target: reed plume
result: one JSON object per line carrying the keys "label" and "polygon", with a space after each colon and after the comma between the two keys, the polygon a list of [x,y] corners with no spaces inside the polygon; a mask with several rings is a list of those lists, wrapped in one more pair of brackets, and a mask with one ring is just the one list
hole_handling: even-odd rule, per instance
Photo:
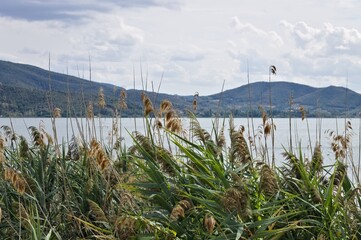
{"label": "reed plume", "polygon": [[184,218],[185,216],[185,212],[182,206],[178,205],[176,205],[172,210],[171,215],[170,213],[170,218],[172,221],[176,221],[181,218]]}
{"label": "reed plume", "polygon": [[189,209],[191,208],[191,203],[187,200],[182,200],[178,202],[172,210],[170,215],[170,219],[173,221],[176,221],[180,219],[185,217],[185,212]]}
{"label": "reed plume", "polygon": [[314,173],[318,173],[322,170],[323,162],[323,158],[322,154],[321,145],[318,143],[316,143],[313,154],[311,164],[311,172]]}
{"label": "reed plume", "polygon": [[262,167],[261,172],[260,184],[260,188],[263,193],[267,198],[271,198],[273,196],[278,192],[279,188],[275,172],[266,164],[265,163]]}
{"label": "reed plume", "polygon": [[203,145],[204,144],[208,141],[212,141],[211,136],[209,132],[203,128],[202,128],[200,124],[196,118],[191,118],[191,126],[192,126],[191,130],[193,134],[194,137],[198,140],[202,141]]}
{"label": "reed plume", "polygon": [[142,100],[144,109],[144,116],[148,116],[150,113],[154,111],[153,105],[149,97],[144,93],[143,92],[141,96]]}
{"label": "reed plume", "polygon": [[106,169],[110,163],[110,162],[106,153],[101,146],[102,145],[93,138],[90,143],[89,156],[91,158],[95,159],[98,166],[102,171]]}
{"label": "reed plume", "polygon": [[156,129],[162,129],[163,127],[162,121],[157,117],[155,121],[154,126]]}
{"label": "reed plume", "polygon": [[3,163],[5,160],[5,141],[0,135],[0,163]]}
{"label": "reed plume", "polygon": [[339,186],[340,184],[343,180],[346,174],[346,168],[347,168],[345,164],[339,161],[337,161],[337,165],[334,173],[334,184],[335,186]]}
{"label": "reed plume", "polygon": [[53,113],[53,117],[56,118],[60,118],[61,116],[61,109],[59,108],[54,108]]}
{"label": "reed plume", "polygon": [[166,113],[172,110],[173,107],[171,102],[168,100],[163,100],[160,105],[160,113]]}
{"label": "reed plume", "polygon": [[306,117],[306,111],[304,107],[302,105],[301,107],[300,105],[299,110],[301,112],[301,116],[302,122]]}
{"label": "reed plume", "polygon": [[199,94],[197,91],[194,95],[193,104],[192,104],[193,106],[193,110],[196,111],[197,109],[197,100],[199,96]]}
{"label": "reed plume", "polygon": [[289,165],[291,166],[291,174],[293,174],[297,179],[301,179],[301,173],[299,168],[299,164],[301,164],[301,161],[292,153],[287,151],[283,153],[283,155],[285,158],[285,159],[289,161]]}
{"label": "reed plume", "polygon": [[217,140],[217,144],[218,148],[222,149],[225,145],[226,144],[226,140],[224,132],[224,125],[223,125],[218,136]]}
{"label": "reed plume", "polygon": [[91,213],[94,217],[96,221],[105,222],[109,221],[108,220],[104,212],[97,203],[89,199],[87,201],[89,205],[90,211],[90,215]]}
{"label": "reed plume", "polygon": [[209,234],[212,234],[214,230],[216,223],[216,221],[213,215],[209,213],[207,213],[204,218],[204,219],[203,223],[205,228]]}
{"label": "reed plume", "polygon": [[33,142],[35,146],[38,146],[42,148],[45,146],[44,137],[44,136],[36,127],[32,126],[29,127],[29,128],[31,132],[31,137],[32,135]]}
{"label": "reed plume", "polygon": [[98,105],[102,110],[105,106],[106,105],[104,92],[102,87],[99,88],[98,97]]}
{"label": "reed plume", "polygon": [[92,119],[94,118],[93,104],[90,100],[87,107],[87,113],[86,111],[87,118],[91,120]]}
{"label": "reed plume", "polygon": [[238,185],[229,188],[225,191],[223,196],[222,198],[222,202],[225,209],[230,212],[236,211],[239,216],[244,220],[250,215],[250,212],[248,198],[248,194],[245,188],[242,184],[236,184]]}
{"label": "reed plume", "polygon": [[175,110],[172,109],[167,112],[166,113],[164,118],[165,120],[165,128],[175,133],[181,133],[183,130],[183,128],[181,120],[178,116]]}
{"label": "reed plume", "polygon": [[9,126],[4,125],[0,127],[1,128],[4,130],[5,137],[5,141],[16,141],[17,137],[15,133],[14,133],[12,128]]}
{"label": "reed plume", "polygon": [[26,189],[27,183],[20,173],[11,168],[5,168],[4,173],[4,179],[12,184],[15,190],[21,195],[23,195]]}
{"label": "reed plume", "polygon": [[230,161],[233,167],[237,167],[241,164],[247,164],[251,162],[251,157],[247,143],[243,135],[244,129],[242,125],[239,130],[235,130],[235,128],[232,114],[229,120],[231,147],[229,157],[230,157]]}
{"label": "reed plume", "polygon": [[28,157],[29,149],[28,143],[27,143],[26,139],[22,136],[20,136],[19,149],[19,153],[21,158],[25,158]]}
{"label": "reed plume", "polygon": [[127,109],[127,101],[126,103],[127,94],[125,90],[121,90],[120,95],[120,97],[118,105],[120,109]]}
{"label": "reed plume", "polygon": [[169,151],[162,147],[153,145],[150,139],[147,137],[138,132],[134,132],[133,134],[137,143],[138,147],[131,147],[129,150],[130,153],[140,155],[145,153],[156,162],[162,170],[164,172],[172,176],[175,174],[175,170],[173,166],[173,164],[177,162],[176,161],[173,156]]}
{"label": "reed plume", "polygon": [[68,148],[67,156],[69,159],[76,160],[80,159],[82,153],[84,148],[83,145],[80,140],[73,135],[70,141]]}

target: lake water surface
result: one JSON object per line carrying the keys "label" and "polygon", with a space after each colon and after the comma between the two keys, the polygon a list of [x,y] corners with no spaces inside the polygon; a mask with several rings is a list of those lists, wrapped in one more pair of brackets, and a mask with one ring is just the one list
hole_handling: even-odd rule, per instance
{"label": "lake water surface", "polygon": [[[298,118],[292,118],[291,123],[292,143],[293,147],[301,147],[304,156],[310,158],[311,148],[313,149],[317,139],[321,142],[323,154],[326,163],[332,164],[334,160],[334,155],[331,149],[331,140],[328,132],[333,131],[339,134],[344,134],[345,128],[345,119],[328,118],[324,119],[311,118],[303,121]],[[16,133],[30,139],[28,127],[33,126],[38,128],[43,127],[48,133],[53,134],[51,119],[47,118],[0,118],[0,126],[12,126]],[[86,123],[86,119],[75,119],[57,118],[55,121],[59,143],[69,141],[73,134],[79,136],[81,131],[87,137],[90,130]],[[280,163],[285,159],[282,155],[284,148],[289,149],[290,143],[290,128],[289,119],[285,118],[275,118],[274,123],[276,127],[275,134],[275,154],[277,162]],[[121,135],[124,139],[125,146],[130,146],[132,143],[132,137],[128,134],[136,130],[144,134],[145,128],[144,118],[124,118],[115,125],[121,127]],[[235,118],[234,121],[237,130],[242,124],[245,128],[245,137],[257,135],[261,138],[255,142],[260,141],[264,144],[264,138],[258,133],[263,120],[259,118],[253,119],[253,128],[251,121],[246,118]],[[355,162],[359,162],[360,142],[360,136],[359,132],[360,126],[360,119],[346,119],[351,122],[352,132],[352,137],[350,153],[352,153],[352,158]],[[97,135],[97,139],[102,139],[104,143],[110,142],[109,136],[112,130],[112,123],[114,120],[110,118],[102,118],[100,119],[94,119],[94,122]],[[203,128],[211,132],[212,128],[216,123],[215,119],[211,118],[197,118]],[[229,124],[228,119],[219,119],[219,126],[225,120],[225,135],[228,136]],[[184,129],[189,129],[189,119],[186,118],[182,119]],[[269,149],[271,149],[271,139],[269,136],[266,140]],[[3,129],[0,129],[0,134],[4,135]],[[310,148],[310,141],[312,146]]]}

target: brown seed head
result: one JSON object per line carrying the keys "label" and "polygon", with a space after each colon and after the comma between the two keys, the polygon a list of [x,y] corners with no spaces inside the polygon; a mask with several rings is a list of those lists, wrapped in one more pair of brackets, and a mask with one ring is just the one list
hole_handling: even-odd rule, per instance
{"label": "brown seed head", "polygon": [[93,119],[94,115],[93,109],[93,105],[91,101],[90,101],[87,107],[87,118],[89,119]]}
{"label": "brown seed head", "polygon": [[304,107],[302,105],[301,107],[300,105],[299,110],[301,113],[302,122],[306,117],[306,111]]}
{"label": "brown seed head", "polygon": [[53,115],[54,118],[58,118],[61,117],[61,109],[59,108],[54,108]]}
{"label": "brown seed head", "polygon": [[177,204],[172,210],[171,214],[170,215],[170,219],[174,221],[176,221],[181,218],[184,218],[185,214],[185,212],[182,206],[181,206]]}
{"label": "brown seed head", "polygon": [[241,183],[236,183],[240,186],[235,186],[227,189],[224,193],[222,200],[225,209],[231,212],[236,210],[239,215],[243,218],[244,218],[248,217],[250,213],[248,200],[248,195],[244,186],[241,186]]}
{"label": "brown seed head", "polygon": [[127,109],[127,105],[126,101],[127,95],[125,90],[123,90],[120,92],[120,96],[119,105],[120,109]]}
{"label": "brown seed head", "polygon": [[261,190],[267,198],[269,198],[273,196],[278,192],[279,188],[277,180],[276,175],[272,169],[267,165],[265,164],[262,168],[261,170],[260,187]]}
{"label": "brown seed head", "polygon": [[191,203],[187,200],[184,199],[184,200],[179,201],[178,204],[179,205],[186,211],[187,210],[191,208]]}
{"label": "brown seed head", "polygon": [[98,221],[107,222],[108,220],[104,212],[97,203],[93,201],[88,199],[88,202],[91,213],[94,215],[96,220]]}
{"label": "brown seed head", "polygon": [[105,102],[105,98],[103,88],[101,87],[99,88],[98,99],[98,105],[100,108],[104,108],[106,104]]}
{"label": "brown seed head", "polygon": [[157,129],[161,129],[163,126],[161,121],[158,117],[155,122],[155,126]]}
{"label": "brown seed head", "polygon": [[25,191],[27,183],[25,179],[21,176],[21,174],[10,168],[6,168],[5,171],[4,176],[5,180],[9,181],[12,184],[16,191],[22,195]]}
{"label": "brown seed head", "polygon": [[149,113],[153,112],[154,108],[153,109],[153,105],[151,101],[147,95],[143,93],[142,96],[142,100],[144,108],[144,115],[147,116],[149,115]]}
{"label": "brown seed head", "polygon": [[168,100],[163,100],[160,105],[160,111],[161,113],[165,113],[169,112],[172,108],[173,107],[171,102]]}
{"label": "brown seed head", "polygon": [[193,110],[196,111],[197,109],[197,99],[199,95],[199,94],[197,91],[194,96],[193,103]]}
{"label": "brown seed head", "polygon": [[173,110],[171,110],[167,112],[165,116],[165,118],[166,126],[175,116],[176,118],[176,112]]}
{"label": "brown seed head", "polygon": [[204,218],[204,226],[208,233],[211,234],[213,233],[216,223],[216,220],[215,219],[211,214],[207,213]]}
{"label": "brown seed head", "polygon": [[1,136],[0,138],[0,163],[3,163],[5,160],[5,141]]}

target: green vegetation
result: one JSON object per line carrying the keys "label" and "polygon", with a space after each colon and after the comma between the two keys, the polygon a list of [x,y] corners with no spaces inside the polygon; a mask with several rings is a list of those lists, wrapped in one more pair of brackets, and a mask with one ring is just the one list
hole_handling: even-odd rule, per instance
{"label": "green vegetation", "polygon": [[[42,128],[29,127],[33,141],[27,142],[23,136],[18,136],[11,127],[3,126],[0,144],[1,171],[0,176],[0,236],[4,239],[241,239],[361,239],[361,196],[357,172],[352,182],[348,173],[346,163],[349,150],[351,125],[347,123],[346,133],[340,135],[330,131],[335,159],[333,166],[324,166],[321,147],[317,143],[313,150],[312,159],[305,159],[303,153],[295,147],[285,151],[284,164],[280,167],[271,166],[266,142],[270,136],[273,122],[261,108],[263,122],[259,129],[259,141],[244,138],[246,129],[242,126],[235,126],[231,115],[226,131],[226,121],[220,118],[215,118],[210,132],[202,128],[194,114],[189,112],[190,128],[186,129],[170,101],[164,100],[157,108],[146,94],[142,94],[144,121],[147,131],[130,133],[133,138],[133,145],[127,147],[122,144],[119,129],[121,118],[116,114],[109,144],[105,144],[93,127],[94,108],[88,108],[86,126],[93,131],[79,139],[73,137],[71,142],[59,144]],[[103,91],[98,92],[98,105],[101,110],[106,104]],[[56,119],[59,115],[59,109],[55,109],[52,120],[54,136],[56,132]],[[262,159],[255,160],[255,151],[262,152]],[[193,110],[197,111],[197,96],[193,100]],[[229,134],[230,141],[226,142],[225,134]],[[118,112],[127,106],[123,103]],[[357,170],[352,165],[350,170]]]}

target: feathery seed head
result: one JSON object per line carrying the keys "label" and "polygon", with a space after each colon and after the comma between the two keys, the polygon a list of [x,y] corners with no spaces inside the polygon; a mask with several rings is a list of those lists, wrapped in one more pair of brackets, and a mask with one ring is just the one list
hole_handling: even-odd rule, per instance
{"label": "feathery seed head", "polygon": [[143,95],[141,95],[144,108],[144,115],[146,116],[150,115],[148,114],[154,111],[153,105],[151,101],[148,96],[144,93],[141,94]]}
{"label": "feathery seed head", "polygon": [[184,218],[185,216],[185,212],[189,209],[191,208],[191,204],[188,200],[182,199],[184,200],[179,201],[176,205],[172,210],[171,215],[170,213],[170,218],[172,221],[176,221],[181,218]]}
{"label": "feathery seed head", "polygon": [[166,113],[170,111],[171,111],[172,107],[173,109],[172,103],[168,100],[163,100],[160,105],[160,112],[162,113]]}
{"label": "feathery seed head", "polygon": [[120,92],[120,96],[119,105],[120,109],[127,109],[127,105],[126,101],[127,95],[125,90],[124,89]]}
{"label": "feathery seed head", "polygon": [[92,214],[95,216],[96,221],[98,221],[107,222],[108,220],[104,212],[97,203],[89,199],[87,200],[88,202],[91,213]]}
{"label": "feathery seed head", "polygon": [[347,166],[341,162],[338,161],[337,164],[337,166],[334,173],[335,174],[334,179],[334,185],[337,186],[341,183],[344,178],[345,174],[346,174],[346,170]]}
{"label": "feathery seed head", "polygon": [[321,149],[321,145],[318,143],[316,143],[316,144],[312,158],[311,164],[312,172],[320,172],[322,169],[323,162],[323,158]]}
{"label": "feathery seed head", "polygon": [[98,99],[98,105],[100,108],[104,108],[106,104],[105,102],[105,98],[103,88],[101,87],[99,88]]}
{"label": "feathery seed head", "polygon": [[61,109],[59,108],[54,108],[53,115],[54,118],[58,118],[61,117]]}
{"label": "feathery seed head", "polygon": [[239,185],[241,186],[234,186],[226,190],[222,199],[223,204],[226,210],[230,212],[235,211],[243,218],[245,218],[249,216],[249,210],[248,195],[246,190],[243,186]]}
{"label": "feathery seed head", "polygon": [[94,115],[93,107],[93,103],[91,101],[88,103],[87,110],[87,118],[89,119],[93,119]]}
{"label": "feathery seed head", "polygon": [[191,204],[188,200],[184,199],[180,201],[179,200],[178,205],[179,205],[185,210],[187,210],[191,208]]}
{"label": "feathery seed head", "polygon": [[5,160],[5,143],[4,139],[0,136],[0,163],[4,162]]}
{"label": "feathery seed head", "polygon": [[22,195],[25,191],[27,183],[25,179],[21,176],[21,174],[10,168],[7,168],[3,171],[5,171],[4,176],[5,180],[10,182],[13,186],[16,191]]}
{"label": "feathery seed head", "polygon": [[225,146],[226,142],[226,140],[224,132],[224,127],[223,125],[220,131],[220,133],[217,140],[217,145],[219,148],[223,148]]}
{"label": "feathery seed head", "polygon": [[158,118],[157,118],[154,125],[156,129],[161,129],[163,126],[161,120]]}
{"label": "feathery seed head", "polygon": [[170,218],[172,221],[176,221],[181,218],[184,218],[185,216],[185,212],[182,206],[181,206],[177,204],[172,210],[171,215],[170,213]]}
{"label": "feathery seed head", "polygon": [[216,221],[214,217],[209,213],[207,213],[204,218],[204,221],[203,221],[205,229],[206,229],[209,234],[212,234],[214,230],[216,223]]}
{"label": "feathery seed head", "polygon": [[197,109],[197,99],[199,95],[199,94],[197,91],[194,95],[193,104],[193,110],[196,111]]}
{"label": "feathery seed head", "polygon": [[279,188],[277,180],[276,175],[272,169],[271,169],[268,165],[264,164],[261,170],[260,187],[261,191],[263,192],[265,196],[269,198],[273,196],[278,192]]}
{"label": "feathery seed head", "polygon": [[302,122],[306,117],[306,111],[304,107],[302,105],[301,107],[300,105],[299,110],[301,113]]}

